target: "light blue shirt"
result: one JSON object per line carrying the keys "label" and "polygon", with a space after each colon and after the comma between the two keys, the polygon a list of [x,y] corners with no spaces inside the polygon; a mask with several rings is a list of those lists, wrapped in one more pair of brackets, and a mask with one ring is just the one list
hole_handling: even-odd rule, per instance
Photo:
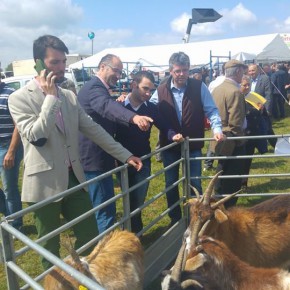
{"label": "light blue shirt", "polygon": [[256,79],[251,78],[251,91],[254,92],[255,92],[256,85],[258,80],[258,75]]}
{"label": "light blue shirt", "polygon": [[[202,103],[205,116],[209,119],[211,126],[212,129],[214,134],[218,133],[222,133],[222,125],[220,116],[217,108],[214,102],[211,94],[208,89],[206,85],[202,82],[201,89],[201,101]],[[176,110],[178,119],[181,125],[182,113],[182,102],[185,90],[186,90],[186,86],[182,88],[176,88],[173,83],[172,81],[171,84],[171,90],[174,97],[174,101],[175,109]],[[158,103],[158,91],[156,90],[152,96],[150,100],[150,102],[152,102],[156,104]]]}

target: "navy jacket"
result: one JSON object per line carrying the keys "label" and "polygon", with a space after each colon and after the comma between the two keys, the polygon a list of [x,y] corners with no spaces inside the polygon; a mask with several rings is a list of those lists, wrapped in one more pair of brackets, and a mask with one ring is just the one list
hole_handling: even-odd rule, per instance
{"label": "navy jacket", "polygon": [[[172,137],[177,133],[173,130],[169,129],[164,119],[159,114],[157,105],[150,102],[146,102],[141,105],[136,112],[139,115],[145,115],[150,117],[153,119],[153,123],[150,123],[150,129],[146,131],[141,131],[136,124],[130,124],[129,128],[122,125],[118,125],[117,133],[115,139],[136,156],[140,157],[150,153],[151,152],[150,143],[150,135],[153,124],[166,136],[167,136],[168,140],[172,141]],[[134,111],[134,110],[130,104],[125,105],[129,110]]]}
{"label": "navy jacket", "polygon": [[[98,77],[93,77],[91,80],[84,84],[84,85],[79,92],[78,97],[78,101],[88,115],[91,116],[93,120],[102,126],[110,135],[114,136],[116,132],[116,122],[123,124],[128,126],[130,119],[137,114],[135,112],[129,111],[111,97],[107,89]],[[79,144],[81,162],[85,171],[108,171],[114,168],[114,158],[108,154],[101,148],[80,133]]]}
{"label": "navy jacket", "polygon": [[273,83],[273,94],[280,94],[280,91],[285,98],[287,97],[287,93],[285,87],[285,86],[288,82],[288,76],[286,72],[284,70],[280,69],[279,69],[271,75],[271,80]]}

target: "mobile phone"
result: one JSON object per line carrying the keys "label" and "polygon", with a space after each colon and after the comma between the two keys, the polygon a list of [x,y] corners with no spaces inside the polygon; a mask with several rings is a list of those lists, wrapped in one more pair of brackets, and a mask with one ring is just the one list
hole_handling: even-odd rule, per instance
{"label": "mobile phone", "polygon": [[38,59],[37,59],[35,63],[34,69],[37,71],[38,75],[40,75],[40,72],[45,69],[46,69],[46,73],[46,75],[45,73],[46,77],[49,72],[46,66],[43,61],[44,60]]}

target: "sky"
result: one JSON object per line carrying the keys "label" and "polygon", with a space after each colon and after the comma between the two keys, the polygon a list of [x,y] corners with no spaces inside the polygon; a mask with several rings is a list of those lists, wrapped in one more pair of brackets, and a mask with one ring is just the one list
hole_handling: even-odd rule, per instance
{"label": "sky", "polygon": [[[191,17],[192,8],[213,8],[223,16],[217,22],[196,24],[191,27],[190,42],[196,41],[211,40],[274,33],[290,33],[290,0],[265,1],[245,0],[238,1],[232,0],[217,1],[197,0],[193,1],[187,0],[147,0],[143,1],[123,0],[21,0],[0,0],[0,60],[2,69],[6,68],[8,64],[15,60],[27,59],[32,58],[32,45],[34,40],[43,34],[51,34],[57,36],[63,40],[71,53],[87,54],[96,53],[107,48],[181,43],[186,31],[188,21]],[[88,36],[88,32],[95,32],[95,37],[92,43]],[[248,45],[255,45],[253,42]]]}

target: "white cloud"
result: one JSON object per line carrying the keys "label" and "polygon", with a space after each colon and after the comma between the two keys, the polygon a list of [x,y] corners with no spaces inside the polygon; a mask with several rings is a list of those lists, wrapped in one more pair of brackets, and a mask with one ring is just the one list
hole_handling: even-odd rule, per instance
{"label": "white cloud", "polygon": [[[215,22],[203,23],[196,24],[192,26],[191,31],[191,35],[201,39],[205,37],[221,35],[226,32],[230,31],[235,31],[242,28],[243,29],[257,23],[257,19],[256,15],[249,10],[243,6],[244,5],[240,3],[231,9],[225,8],[218,12],[223,16]],[[176,32],[184,35],[186,32],[188,21],[191,17],[188,13],[184,13],[171,21],[171,28],[173,32]]]}
{"label": "white cloud", "polygon": [[1,50],[0,61],[2,64],[2,68],[5,68],[8,64],[14,60],[29,58],[32,58],[32,41],[41,35],[47,34],[51,34],[59,36],[65,32],[63,31],[73,31],[73,28],[83,16],[83,12],[82,8],[72,3],[72,0],[27,0],[23,1],[13,0],[0,0],[0,36],[1,34],[0,43]]}
{"label": "white cloud", "polygon": [[188,14],[186,13],[183,13],[183,14],[176,18],[172,20],[170,24],[172,31],[185,34],[183,33],[187,32],[186,31],[188,23],[188,20],[192,17]]}
{"label": "white cloud", "polygon": [[75,4],[73,4],[71,0],[27,0],[23,1],[15,0],[1,0],[0,10],[1,18],[1,23],[7,23],[11,26],[15,28],[33,28],[41,26],[47,26],[53,29],[64,29],[73,24],[74,24],[83,17],[83,9]]}
{"label": "white cloud", "polygon": [[286,26],[290,26],[290,15],[284,22]]}
{"label": "white cloud", "polygon": [[[190,35],[195,37],[195,40],[197,40],[197,37],[202,39],[206,36],[216,35],[222,33],[222,31],[217,23],[198,23],[200,24],[196,24],[192,25]],[[173,32],[178,33],[181,38],[181,36],[183,37],[186,33],[189,20],[192,16],[186,13],[183,13],[183,14],[176,18],[171,21],[170,25]]]}
{"label": "white cloud", "polygon": [[277,19],[273,17],[267,20],[267,26],[269,26],[269,31],[273,32],[272,33],[276,32],[277,33],[283,33],[290,32],[290,16],[285,19],[286,20]]}
{"label": "white cloud", "polygon": [[[92,50],[92,42],[87,35],[90,30],[84,28],[80,28],[79,24],[84,16],[84,10],[79,6],[73,4],[71,0],[27,0],[23,1],[15,0],[0,0],[0,45],[1,49],[0,60],[4,69],[10,63],[15,60],[32,58],[32,49],[33,41],[38,37],[45,34],[51,34],[60,37],[65,43],[69,49],[70,53],[91,54]],[[133,30],[119,28],[115,30],[111,29],[92,29],[95,33],[93,44],[94,53],[109,47],[117,47],[124,46],[127,41],[132,38]],[[16,12],[15,7],[17,7],[17,17],[14,16]]]}
{"label": "white cloud", "polygon": [[223,22],[224,28],[224,29],[228,29],[229,27],[234,31],[236,31],[240,29],[246,29],[247,27],[251,27],[258,22],[257,16],[252,12],[246,8],[245,8],[243,4],[240,3],[232,9],[231,10],[227,9],[222,9],[221,13],[224,17],[220,20]]}

